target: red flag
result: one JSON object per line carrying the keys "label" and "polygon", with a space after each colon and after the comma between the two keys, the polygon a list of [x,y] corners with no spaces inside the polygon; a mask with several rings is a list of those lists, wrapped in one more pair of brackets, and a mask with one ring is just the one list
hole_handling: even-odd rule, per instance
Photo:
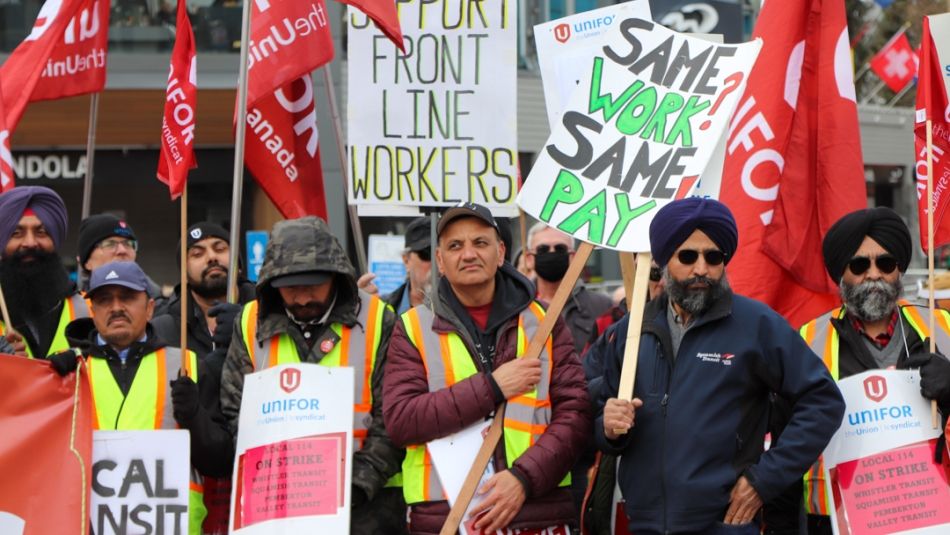
{"label": "red flag", "polygon": [[318,142],[317,121],[312,80],[309,73],[260,100],[248,110],[246,130],[245,163],[259,184],[285,218],[295,218],[312,215],[327,219],[323,179]]}
{"label": "red flag", "polygon": [[92,420],[91,395],[85,368],[80,366],[80,373],[61,378],[46,361],[0,354],[0,437],[0,470],[5,484],[0,485],[0,533],[20,533],[12,525],[25,520],[24,535],[44,535],[54,533],[86,534],[89,523],[89,491],[91,483]]}
{"label": "red flag", "polygon": [[259,100],[270,95],[279,88],[333,60],[334,50],[324,0],[254,0],[248,62],[248,107],[252,106]]}
{"label": "red flag", "polygon": [[195,41],[185,2],[180,0],[178,4],[176,38],[172,53],[162,124],[161,149],[157,174],[158,178],[169,187],[172,199],[178,198],[183,192],[189,170],[197,167],[194,152],[194,136],[197,101]]}
{"label": "red flag", "polygon": [[3,107],[3,102],[2,93],[0,93],[0,194],[15,187],[15,176],[12,156],[10,139],[11,135],[5,124],[5,113]]}
{"label": "red flag", "polygon": [[337,0],[343,3],[350,5],[360,10],[376,23],[377,27],[401,50],[405,51],[401,28],[398,16],[398,11],[394,0]]}
{"label": "red flag", "polygon": [[887,42],[878,53],[873,56],[870,61],[870,68],[894,93],[898,92],[911,83],[917,74],[917,58],[909,42],[905,33],[902,31]]}
{"label": "red flag", "polygon": [[47,0],[43,5],[38,15],[31,32],[21,44],[17,46],[0,68],[0,87],[4,100],[6,126],[10,133],[14,131],[54,50],[62,40],[67,27],[82,6],[85,0]]}
{"label": "red flag", "polygon": [[62,38],[54,47],[42,71],[41,77],[30,97],[30,101],[50,100],[102,91],[105,85],[110,4],[109,0],[83,0],[80,10],[67,25]]}
{"label": "red flag", "polygon": [[734,290],[765,302],[796,326],[828,310],[838,301],[836,285],[826,274],[821,249],[822,239],[830,226],[844,214],[867,206],[848,36],[843,3],[814,0],[766,2],[753,33],[764,41],[763,48],[748,80],[747,88],[730,126],[721,198],[733,210],[739,227],[740,243],[736,257],[729,265],[729,276]]}
{"label": "red flag", "polygon": [[916,102],[915,141],[916,164],[915,169],[921,242],[924,251],[929,251],[927,220],[927,120],[931,121],[933,152],[933,168],[934,242],[938,247],[950,243],[950,219],[945,217],[950,198],[946,191],[950,184],[950,154],[950,122],[947,91],[938,54],[932,38],[930,26],[930,17],[924,17],[921,47],[921,60]]}

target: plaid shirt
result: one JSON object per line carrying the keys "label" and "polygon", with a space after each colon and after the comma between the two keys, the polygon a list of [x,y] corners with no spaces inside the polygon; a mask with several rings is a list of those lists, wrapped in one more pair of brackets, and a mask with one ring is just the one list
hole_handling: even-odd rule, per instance
{"label": "plaid shirt", "polygon": [[858,332],[873,343],[879,348],[887,346],[893,336],[897,323],[899,315],[896,309],[892,314],[886,330],[875,337],[871,337],[865,330],[864,324],[861,320],[850,314],[848,316],[850,319],[852,327]]}

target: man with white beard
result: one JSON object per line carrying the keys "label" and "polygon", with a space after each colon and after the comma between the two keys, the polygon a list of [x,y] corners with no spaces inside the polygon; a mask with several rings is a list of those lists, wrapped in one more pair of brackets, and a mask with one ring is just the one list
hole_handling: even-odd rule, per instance
{"label": "man with white beard", "polygon": [[[927,307],[912,304],[901,299],[902,275],[908,268],[912,251],[912,240],[907,226],[896,212],[885,206],[852,212],[835,223],[823,239],[823,253],[827,270],[832,279],[839,284],[843,305],[801,326],[800,333],[815,353],[822,357],[836,381],[868,370],[919,368],[921,393],[925,398],[937,400],[943,414],[947,415],[950,408],[950,360],[943,356],[950,351],[950,312],[937,309],[935,341],[938,353],[929,352],[929,311]],[[820,474],[814,468],[805,477],[805,508],[809,515],[809,533],[832,533]]]}

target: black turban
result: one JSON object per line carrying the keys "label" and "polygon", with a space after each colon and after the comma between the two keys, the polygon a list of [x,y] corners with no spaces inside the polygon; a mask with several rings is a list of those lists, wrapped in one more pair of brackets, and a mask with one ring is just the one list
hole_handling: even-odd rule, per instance
{"label": "black turban", "polygon": [[67,212],[63,201],[58,194],[49,188],[38,186],[19,186],[0,194],[0,241],[5,247],[27,209],[31,209],[42,223],[50,236],[56,249],[60,248],[67,231]]}
{"label": "black turban", "polygon": [[650,239],[652,255],[658,266],[664,267],[678,247],[696,230],[701,230],[714,242],[725,255],[726,264],[733,257],[738,245],[738,230],[733,215],[725,205],[715,200],[692,197],[671,202],[659,210],[650,224]]}
{"label": "black turban", "polygon": [[871,238],[896,258],[901,272],[906,272],[912,256],[912,240],[907,226],[895,211],[886,207],[875,207],[856,211],[846,215],[839,220],[830,228],[823,241],[822,249],[827,271],[835,283],[839,283],[848,263],[860,246],[866,236]]}

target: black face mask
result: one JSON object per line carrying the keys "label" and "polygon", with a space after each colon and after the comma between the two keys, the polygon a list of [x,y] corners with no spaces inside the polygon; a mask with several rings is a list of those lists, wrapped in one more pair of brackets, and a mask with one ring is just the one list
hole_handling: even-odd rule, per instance
{"label": "black face mask", "polygon": [[536,253],[534,265],[535,271],[540,278],[549,282],[556,282],[562,280],[569,266],[570,260],[570,252],[564,251],[551,250],[543,253]]}

